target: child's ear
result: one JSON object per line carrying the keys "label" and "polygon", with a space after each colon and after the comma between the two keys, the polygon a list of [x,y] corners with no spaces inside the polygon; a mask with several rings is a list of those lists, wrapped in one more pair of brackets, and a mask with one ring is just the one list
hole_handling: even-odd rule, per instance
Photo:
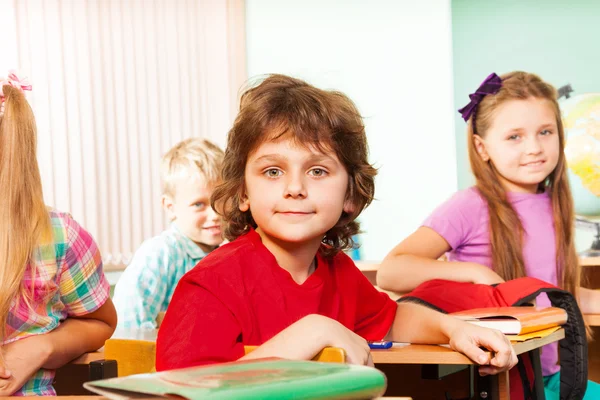
{"label": "child's ear", "polygon": [[171,221],[175,219],[174,206],[174,201],[172,197],[168,195],[164,194],[161,197],[161,203],[163,208],[167,214],[169,219]]}
{"label": "child's ear", "polygon": [[483,161],[485,162],[489,161],[490,158],[488,153],[485,147],[485,144],[483,140],[479,135],[475,134],[473,137],[474,145],[477,152]]}
{"label": "child's ear", "polygon": [[248,197],[246,195],[242,195],[241,197],[240,195],[240,200],[239,207],[238,207],[241,212],[245,212],[249,211],[250,207],[250,205]]}
{"label": "child's ear", "polygon": [[343,210],[346,214],[350,214],[354,213],[356,208],[354,204],[352,203],[351,199],[346,199],[343,206]]}

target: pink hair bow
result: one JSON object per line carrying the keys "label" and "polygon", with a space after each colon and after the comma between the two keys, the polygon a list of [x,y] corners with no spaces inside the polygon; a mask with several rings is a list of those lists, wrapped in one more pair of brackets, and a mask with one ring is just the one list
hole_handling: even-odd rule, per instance
{"label": "pink hair bow", "polygon": [[2,100],[4,96],[2,92],[2,87],[5,85],[9,85],[16,88],[20,89],[22,91],[26,90],[31,91],[32,87],[27,77],[20,77],[15,70],[10,70],[7,78],[0,78],[0,97]]}

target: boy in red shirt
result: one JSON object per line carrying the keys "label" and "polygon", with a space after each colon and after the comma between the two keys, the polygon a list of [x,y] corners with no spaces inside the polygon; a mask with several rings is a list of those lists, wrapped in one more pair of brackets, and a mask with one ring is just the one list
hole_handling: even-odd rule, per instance
{"label": "boy in red shirt", "polygon": [[[362,118],[352,101],[339,92],[320,90],[300,80],[274,74],[243,94],[239,113],[229,134],[223,169],[223,183],[213,192],[212,205],[225,219],[225,235],[231,242],[210,253],[179,282],[158,335],[156,370],[162,370],[229,361],[273,356],[292,359],[310,359],[326,346],[343,347],[350,363],[373,365],[367,340],[388,340],[417,343],[447,343],[481,365],[480,374],[498,373],[515,365],[517,360],[509,341],[499,332],[481,328],[415,304],[393,302],[387,295],[377,291],[342,250],[351,248],[352,236],[360,232],[356,217],[373,199],[375,170],[368,162],[368,146]],[[255,351],[244,356],[244,345],[259,345]],[[495,356],[490,359],[480,346],[490,349]]]}

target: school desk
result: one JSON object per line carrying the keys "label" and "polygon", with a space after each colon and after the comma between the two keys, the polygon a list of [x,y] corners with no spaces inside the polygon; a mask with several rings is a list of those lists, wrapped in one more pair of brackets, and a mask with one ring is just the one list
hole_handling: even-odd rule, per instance
{"label": "school desk", "polygon": [[[407,345],[395,346],[386,350],[371,350],[373,361],[376,366],[384,364],[393,364],[397,365],[416,364],[423,365],[425,369],[428,365],[434,368],[427,368],[430,378],[439,379],[474,365],[472,361],[464,355],[453,350],[446,346],[405,344]],[[474,373],[470,373],[470,392],[474,391],[476,385],[478,393],[487,392],[487,399],[510,399],[510,391],[508,377],[508,371],[494,376],[480,377]],[[522,342],[513,342],[513,347],[517,355],[531,351],[534,368],[541,372],[541,368],[539,364],[539,349],[546,344],[558,341],[564,338],[564,329],[560,329],[543,338],[529,340]],[[542,383],[540,378],[537,383]]]}
{"label": "school desk", "polygon": [[[379,366],[388,364],[397,365],[416,364],[423,365],[424,373],[426,369],[428,375],[436,380],[474,365],[472,361],[462,354],[444,346],[428,345],[408,345],[396,346],[386,350],[371,350],[374,363]],[[494,377],[478,378],[477,387],[487,386],[490,395],[489,399],[506,399],[509,391],[508,384],[508,373],[503,373]],[[530,351],[534,351],[533,358],[539,360],[539,348],[546,344],[557,341],[564,338],[564,330],[561,329],[543,338],[513,343],[513,347],[517,355]],[[112,338],[144,340],[152,342],[156,339],[156,331],[147,331],[133,330],[127,331],[117,330]],[[88,353],[72,362],[76,364],[88,364],[93,361],[104,360],[105,355],[102,349],[96,352]],[[472,391],[475,386],[475,374],[471,374],[471,380],[470,384]]]}
{"label": "school desk", "polygon": [[[600,314],[585,314],[584,318],[587,324],[593,328],[593,334],[594,340],[588,343],[588,375],[590,380],[600,382]],[[600,257],[582,257],[579,259],[583,268],[584,282],[585,287],[592,289],[600,290]],[[383,290],[376,286],[376,275],[381,263],[374,261],[357,261],[356,265],[376,288],[380,291],[388,294],[391,299],[396,300],[400,298],[402,294]]]}

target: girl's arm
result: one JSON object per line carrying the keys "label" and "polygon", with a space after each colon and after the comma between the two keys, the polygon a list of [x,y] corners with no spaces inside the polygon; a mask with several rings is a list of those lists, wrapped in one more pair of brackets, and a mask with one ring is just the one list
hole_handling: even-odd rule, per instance
{"label": "girl's arm", "polygon": [[434,279],[442,279],[463,282],[469,282],[491,284],[503,282],[501,278],[489,268],[480,264],[465,262],[453,262],[439,261],[438,259],[451,248],[444,238],[431,228],[421,227],[395,247],[384,259],[377,273],[377,285],[383,289],[403,293],[409,292],[424,282]]}
{"label": "girl's arm", "polygon": [[47,339],[50,350],[50,356],[46,362],[42,365],[43,368],[52,369],[58,368],[62,366],[85,353],[97,350],[104,345],[105,341],[110,338],[116,327],[117,318],[115,309],[110,297],[102,306],[92,313],[77,317],[69,317],[56,329],[43,336]]}
{"label": "girl's arm", "polygon": [[[59,327],[45,334],[35,335],[3,346],[5,357],[10,360],[12,354],[18,355],[21,351],[37,353],[40,364],[35,368],[57,369],[85,353],[94,351],[103,346],[105,341],[111,336],[115,329],[117,320],[115,310],[111,300],[107,299],[105,303],[95,311],[80,317],[70,317],[61,323]],[[9,370],[13,368],[7,360],[7,366]]]}
{"label": "girl's arm", "polygon": [[[444,344],[449,343],[451,348],[464,354],[478,364],[484,366],[479,369],[480,375],[495,374],[510,369],[517,363],[517,358],[509,340],[499,331],[480,327],[416,304],[407,302],[398,304],[395,318],[386,340],[402,342],[425,344]],[[492,356],[482,350],[481,347],[488,349]]]}
{"label": "girl's arm", "polygon": [[6,396],[11,395],[23,385],[39,368],[55,369],[64,365],[83,354],[100,348],[112,334],[116,326],[116,313],[112,303],[109,298],[98,310],[81,317],[71,317],[66,320],[57,328],[49,333],[35,335],[15,341],[1,347],[5,364],[0,377],[0,396]]}
{"label": "girl's arm", "polygon": [[600,290],[596,290],[580,287],[579,290],[579,300],[581,308],[581,312],[584,314],[600,314]]}

